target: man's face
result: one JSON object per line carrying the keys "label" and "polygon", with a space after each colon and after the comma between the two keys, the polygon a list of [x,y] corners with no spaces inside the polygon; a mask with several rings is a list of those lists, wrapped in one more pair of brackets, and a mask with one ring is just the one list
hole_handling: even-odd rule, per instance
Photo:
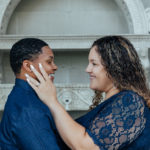
{"label": "man's face", "polygon": [[[42,53],[40,54],[39,55],[37,59],[36,57],[36,59],[32,61],[32,65],[39,71],[39,64],[40,62],[49,76],[53,76],[51,78],[53,82],[54,78],[54,74],[57,69],[57,67],[54,62],[54,55],[52,51],[48,46],[44,46],[42,49]],[[35,75],[31,76],[36,79]]]}

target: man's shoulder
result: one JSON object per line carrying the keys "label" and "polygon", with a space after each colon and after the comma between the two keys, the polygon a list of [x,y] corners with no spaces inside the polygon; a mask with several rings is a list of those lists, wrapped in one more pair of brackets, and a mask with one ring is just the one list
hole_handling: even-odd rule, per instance
{"label": "man's shoulder", "polygon": [[28,92],[28,91],[23,90],[23,89],[16,86],[14,86],[12,90],[8,96],[5,106],[4,111],[6,111],[11,114],[11,113],[15,113],[13,112],[18,113],[16,112],[21,113],[18,111],[20,111],[25,108],[29,106],[30,104],[31,106],[31,104],[30,100],[31,102],[33,98],[33,94]]}
{"label": "man's shoulder", "polygon": [[14,86],[10,93],[8,99],[10,97],[11,98],[16,97],[17,99],[18,96],[23,98],[29,95],[26,93],[30,93],[29,92],[18,86],[14,85]]}
{"label": "man's shoulder", "polygon": [[8,106],[10,108],[14,108],[15,105],[21,105],[19,106],[23,105],[26,106],[26,105],[28,102],[29,98],[29,94],[25,91],[24,91],[20,88],[14,86],[12,90],[8,96],[5,106],[5,110]]}
{"label": "man's shoulder", "polygon": [[47,106],[41,102],[36,94],[32,91],[28,91],[18,86],[14,86],[8,97],[6,104],[5,103],[4,113],[8,114],[9,116],[17,119],[18,117],[19,116],[27,114],[36,114],[37,116],[37,112],[39,115],[46,114],[51,115],[49,110]]}

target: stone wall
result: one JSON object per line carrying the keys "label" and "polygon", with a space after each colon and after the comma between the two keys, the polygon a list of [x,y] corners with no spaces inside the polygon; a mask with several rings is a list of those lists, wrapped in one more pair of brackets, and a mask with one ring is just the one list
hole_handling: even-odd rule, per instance
{"label": "stone wall", "polygon": [[36,37],[46,41],[54,51],[56,58],[56,63],[59,68],[56,74],[56,78],[55,82],[58,89],[58,96],[62,104],[70,113],[74,118],[86,112],[87,111],[92,99],[93,93],[88,86],[89,81],[88,76],[84,71],[88,62],[87,58],[89,49],[93,41],[105,35],[112,34],[117,34],[125,36],[133,43],[137,50],[145,70],[147,78],[150,82],[150,70],[149,66],[150,50],[150,4],[148,0],[94,0],[78,0],[74,1],[70,0],[65,0],[61,1],[55,0],[0,0],[0,104],[1,116],[8,94],[12,88],[15,78],[10,68],[9,61],[9,51],[12,45],[18,40],[25,37]]}

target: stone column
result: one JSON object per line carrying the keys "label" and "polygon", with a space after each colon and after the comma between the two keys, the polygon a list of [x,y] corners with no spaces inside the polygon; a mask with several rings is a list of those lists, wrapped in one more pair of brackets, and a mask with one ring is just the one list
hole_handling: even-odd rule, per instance
{"label": "stone column", "polygon": [[144,68],[146,77],[148,79],[149,85],[150,83],[150,58],[149,57],[150,53],[150,49],[145,47],[146,48],[136,48],[138,52],[138,54],[140,58],[142,64]]}
{"label": "stone column", "polygon": [[3,58],[3,52],[0,51],[0,85],[2,83],[3,75],[3,64],[2,66]]}

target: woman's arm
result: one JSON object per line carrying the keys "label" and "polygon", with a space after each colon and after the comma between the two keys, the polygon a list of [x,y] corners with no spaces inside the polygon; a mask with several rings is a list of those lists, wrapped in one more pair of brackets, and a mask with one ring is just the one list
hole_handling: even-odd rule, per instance
{"label": "woman's arm", "polygon": [[99,150],[99,147],[95,144],[94,143],[92,139],[88,134],[83,126],[82,126],[73,120],[70,116],[57,100],[56,91],[56,89],[54,85],[43,68],[42,65],[39,65],[40,70],[42,74],[38,73],[33,66],[31,68],[32,70],[35,74],[40,82],[40,83],[27,75],[27,80],[28,82],[36,92],[40,98],[49,108],[52,114],[57,128],[60,135],[65,142],[71,149],[76,150]]}
{"label": "woman's arm", "polygon": [[48,107],[49,107],[54,118],[56,126],[61,136],[66,143],[71,149],[78,150],[99,150],[98,146],[95,145],[93,141],[85,130],[85,128],[79,124],[74,121],[61,105],[57,100],[55,104],[51,104],[49,103]]}

